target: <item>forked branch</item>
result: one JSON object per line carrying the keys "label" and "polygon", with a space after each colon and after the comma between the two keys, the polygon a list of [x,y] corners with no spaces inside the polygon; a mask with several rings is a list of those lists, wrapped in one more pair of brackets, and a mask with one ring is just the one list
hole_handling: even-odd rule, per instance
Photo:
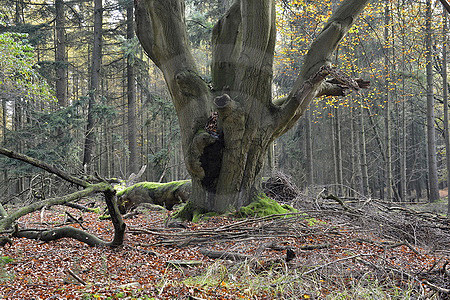
{"label": "forked branch", "polygon": [[351,27],[356,18],[369,1],[367,0],[345,0],[333,14],[320,34],[312,44],[304,60],[301,70],[292,90],[285,103],[277,113],[275,138],[280,135],[293,126],[298,119],[304,112],[313,98],[317,96],[318,91],[326,77],[330,72],[330,59],[338,44]]}

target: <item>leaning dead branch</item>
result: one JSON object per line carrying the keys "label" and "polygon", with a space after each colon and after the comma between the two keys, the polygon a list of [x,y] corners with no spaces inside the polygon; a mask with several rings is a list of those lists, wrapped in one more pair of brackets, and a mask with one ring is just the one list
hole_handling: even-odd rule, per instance
{"label": "leaning dead branch", "polygon": [[61,170],[56,167],[44,162],[39,160],[17,152],[0,147],[0,153],[6,156],[14,159],[19,160],[34,166],[42,169],[50,173],[54,174],[67,181],[75,184],[79,186],[85,187],[89,186],[89,183],[83,180],[73,176]]}
{"label": "leaning dead branch", "polygon": [[27,206],[21,208],[0,220],[0,233],[10,228],[16,220],[23,216],[46,207],[54,205],[63,205],[67,203],[90,195],[97,192],[101,192],[104,194],[106,205],[114,227],[114,236],[112,241],[108,242],[104,241],[93,235],[79,229],[71,227],[65,227],[54,229],[44,230],[33,230],[19,229],[17,225],[11,237],[22,237],[44,241],[51,241],[63,238],[71,238],[87,244],[90,246],[105,246],[116,247],[122,245],[126,226],[122,219],[118,208],[114,189],[109,183],[103,182],[95,184],[91,184],[78,178],[74,177],[59,169],[44,162],[10,150],[0,147],[0,153],[14,159],[17,159],[52,173],[72,183],[74,183],[85,188],[85,189],[60,197],[53,198],[33,203]]}

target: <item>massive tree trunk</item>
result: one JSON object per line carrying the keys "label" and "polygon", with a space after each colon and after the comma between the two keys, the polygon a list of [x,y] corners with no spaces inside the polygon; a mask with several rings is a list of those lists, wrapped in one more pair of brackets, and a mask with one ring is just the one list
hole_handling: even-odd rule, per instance
{"label": "massive tree trunk", "polygon": [[238,208],[249,203],[259,186],[258,178],[270,143],[293,126],[314,97],[322,95],[345,95],[348,88],[358,89],[362,86],[350,78],[345,84],[331,80],[325,81],[326,75],[338,73],[330,65],[330,58],[339,42],[351,26],[355,18],[366,4],[368,0],[346,0],[330,19],[308,52],[299,75],[289,96],[275,104],[272,100],[272,70],[276,33],[275,21],[276,13],[274,0],[235,0],[214,28],[212,39],[212,89],[200,77],[189,47],[184,17],[184,0],[135,0],[138,38],[150,58],[162,70],[180,122],[183,150],[187,168],[192,178],[193,189],[191,199],[193,206],[201,210],[223,212]]}

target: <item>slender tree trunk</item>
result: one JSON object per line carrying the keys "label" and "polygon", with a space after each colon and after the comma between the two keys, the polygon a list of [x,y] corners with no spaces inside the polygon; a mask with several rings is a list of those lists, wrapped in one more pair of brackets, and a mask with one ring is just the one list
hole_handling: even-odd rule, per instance
{"label": "slender tree trunk", "polygon": [[391,138],[391,101],[390,84],[391,84],[389,79],[391,75],[390,71],[389,52],[387,49],[389,49],[389,33],[390,15],[389,0],[385,0],[385,19],[384,23],[385,27],[384,36],[386,46],[385,61],[385,128],[385,144],[386,150],[385,173],[385,179],[386,193],[387,201],[393,201],[393,192],[392,185],[393,181],[392,166],[392,153],[391,147],[392,143]]}
{"label": "slender tree trunk", "polygon": [[353,108],[350,108],[350,121],[349,119],[350,127],[350,138],[351,152],[350,156],[351,172],[349,180],[349,184],[353,191],[349,191],[349,196],[355,196],[353,190],[361,191],[361,187],[360,182],[361,175],[359,165],[359,143],[355,129],[355,112]]}
{"label": "slender tree trunk", "polygon": [[353,132],[354,140],[356,147],[353,160],[353,168],[354,172],[356,172],[354,184],[353,184],[355,188],[359,194],[364,196],[363,191],[363,180],[362,171],[361,164],[362,166],[361,159],[362,155],[361,150],[360,131],[358,126],[359,122],[359,112],[356,108],[352,110],[352,128]]}
{"label": "slender tree trunk", "polygon": [[[392,17],[392,21],[389,26],[391,30],[390,34],[391,38],[390,56],[391,58],[391,70],[389,78],[392,83],[391,92],[391,102],[394,106],[393,110],[391,105],[392,112],[395,112],[393,121],[391,123],[391,168],[393,168],[391,185],[393,190],[393,199],[400,201],[401,197],[402,184],[401,177],[401,162],[402,164],[401,155],[401,118],[400,120],[401,113],[399,104],[397,70],[397,63],[396,46],[395,44],[398,39],[394,24],[394,17]],[[394,124],[394,128],[399,129],[392,132],[392,124]],[[394,11],[391,4],[390,11]],[[394,139],[394,143],[392,141],[392,135]]]}
{"label": "slender tree trunk", "polygon": [[333,161],[334,185],[335,183],[336,185],[335,193],[339,193],[339,189],[337,185],[339,184],[339,177],[338,158],[337,147],[336,138],[336,134],[335,117],[336,119],[335,113],[335,109],[331,107],[331,111],[334,113],[330,116],[331,137],[331,146],[332,146],[331,150]]}
{"label": "slender tree trunk", "polygon": [[427,88],[427,129],[428,159],[428,171],[429,201],[432,202],[439,200],[438,176],[437,171],[436,142],[435,126],[434,124],[435,120],[434,105],[433,81],[432,58],[432,26],[431,28],[432,11],[431,0],[426,0],[426,29],[425,27],[426,34],[426,66]]}
{"label": "slender tree trunk", "polygon": [[[8,118],[6,101],[5,99],[2,99],[2,143],[5,147],[6,145],[7,123],[7,116]],[[8,182],[8,170],[5,168],[4,167],[3,174],[3,179],[5,184],[9,183]],[[8,196],[9,194],[9,189],[6,189],[6,195],[4,196]]]}
{"label": "slender tree trunk", "polygon": [[17,25],[24,23],[24,19],[23,12],[24,5],[23,0],[18,0],[16,1],[15,2],[15,11],[14,20],[14,24]]}
{"label": "slender tree trunk", "polygon": [[[136,95],[135,74],[134,59],[133,54],[129,53],[127,57],[127,86],[128,108],[128,137],[129,159],[129,173],[138,173],[138,164],[136,126]],[[127,6],[127,40],[130,42],[134,37],[134,7],[131,0]]]}
{"label": "slender tree trunk", "polygon": [[103,13],[102,0],[94,0],[94,36],[92,57],[90,93],[88,111],[88,116],[84,149],[83,165],[90,167],[95,140],[95,132],[94,107],[96,102],[98,101],[100,89],[100,84],[102,53],[102,17]]}
{"label": "slender tree trunk", "polygon": [[363,105],[360,105],[360,151],[361,155],[360,160],[361,164],[362,186],[363,190],[362,191],[364,196],[368,196],[369,192],[368,170],[367,162],[366,141],[366,137],[364,117],[364,110]]}
{"label": "slender tree trunk", "polygon": [[[23,129],[23,103],[21,103],[17,98],[14,102],[14,112],[13,127],[14,131],[19,132]],[[24,190],[23,183],[23,178],[21,174],[22,173],[19,173],[16,182],[16,189],[15,193],[20,193]],[[19,152],[23,152],[24,147],[25,149],[23,141],[19,139],[15,144],[15,150]]]}
{"label": "slender tree trunk", "polygon": [[341,131],[340,110],[336,108],[334,110],[335,117],[334,118],[335,123],[334,121],[335,131],[334,129],[335,136],[334,140],[335,144],[336,166],[337,182],[338,186],[337,190],[339,195],[343,195],[343,179],[342,148]]}
{"label": "slender tree trunk", "polygon": [[[446,152],[447,181],[447,188],[450,189],[450,140],[448,108],[448,98],[447,61],[447,37],[448,31],[447,22],[447,12],[443,10],[443,27],[442,34],[443,38],[442,51],[442,58],[443,56],[442,65],[443,91],[444,120],[444,133]],[[448,204],[447,217],[450,217],[450,201],[447,195]]]}
{"label": "slender tree trunk", "polygon": [[7,123],[7,115],[8,117],[7,110],[6,99],[2,99],[1,102],[2,100],[2,143],[6,144]]}
{"label": "slender tree trunk", "polygon": [[55,20],[56,35],[55,42],[56,49],[55,54],[56,80],[56,97],[60,106],[67,106],[67,63],[66,52],[65,29],[64,0],[55,0],[56,19]]}
{"label": "slender tree trunk", "polygon": [[307,182],[308,186],[310,186],[314,183],[313,170],[314,172],[313,163],[313,153],[312,149],[313,149],[312,141],[311,114],[311,109],[308,109],[305,114],[306,132],[306,161],[307,165],[306,169],[307,175]]}
{"label": "slender tree trunk", "polygon": [[[419,168],[417,169],[426,170],[426,154],[422,153],[420,146],[420,141],[423,136],[424,138],[424,129],[420,123],[420,125],[413,122],[411,124],[411,132],[412,158],[412,162],[418,162],[417,167],[413,164],[411,167],[411,169]],[[426,176],[426,172],[421,172],[420,175],[416,176],[414,183],[414,187],[416,195],[416,199],[418,200],[422,198],[422,185],[424,182],[426,187],[427,186],[425,178]]]}
{"label": "slender tree trunk", "polygon": [[[407,191],[407,182],[408,184],[407,175],[407,142],[406,107],[406,94],[405,81],[406,67],[405,63],[406,59],[406,49],[405,45],[406,41],[405,30],[405,21],[403,13],[402,16],[402,21],[403,25],[401,30],[402,52],[401,66],[402,72],[401,71],[402,91],[402,105],[401,103],[402,117],[401,124],[402,132],[401,159],[401,197],[402,201],[406,201]],[[406,4],[405,0],[401,2],[404,8]]]}
{"label": "slender tree trunk", "polygon": [[[147,121],[145,128],[146,134],[146,142],[147,140],[146,148],[146,152],[145,156],[146,158],[150,157],[151,152],[151,148],[150,143],[152,138],[150,130],[150,125],[151,125],[150,121]],[[147,181],[151,181],[152,179],[152,172],[150,167],[147,167],[146,172],[146,179]],[[146,119],[149,120],[150,120],[150,113],[147,111],[149,110],[145,110]],[[148,158],[145,164],[149,165],[149,163]]]}

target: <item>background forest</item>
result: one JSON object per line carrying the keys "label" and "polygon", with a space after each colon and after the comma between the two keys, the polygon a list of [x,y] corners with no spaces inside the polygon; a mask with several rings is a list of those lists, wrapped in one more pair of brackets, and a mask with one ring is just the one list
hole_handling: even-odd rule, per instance
{"label": "background forest", "polygon": [[[147,165],[141,180],[163,182],[188,178],[181,151],[178,122],[161,74],[145,55],[134,33],[132,1],[79,1],[1,0],[0,13],[0,142],[2,146],[48,162],[76,175],[97,173],[105,177],[125,178]],[[336,51],[334,64],[347,73],[371,80],[371,89],[343,98],[328,97],[315,100],[306,114],[292,130],[275,142],[264,175],[280,172],[289,175],[294,183],[303,188],[313,185],[327,185],[337,193],[346,196],[366,195],[391,201],[439,200],[438,189],[447,188],[448,139],[446,52],[447,20],[440,1],[400,0],[372,1]],[[284,97],[298,72],[302,57],[339,1],[281,0],[278,4],[278,37],[273,90],[276,97]],[[0,156],[0,192],[2,203],[29,201],[50,197],[72,188],[58,178],[20,162]],[[210,61],[209,42],[213,26],[226,7],[226,0],[209,1],[187,0],[187,22],[195,56],[198,61]],[[207,82],[210,77],[209,67],[200,71]]]}

